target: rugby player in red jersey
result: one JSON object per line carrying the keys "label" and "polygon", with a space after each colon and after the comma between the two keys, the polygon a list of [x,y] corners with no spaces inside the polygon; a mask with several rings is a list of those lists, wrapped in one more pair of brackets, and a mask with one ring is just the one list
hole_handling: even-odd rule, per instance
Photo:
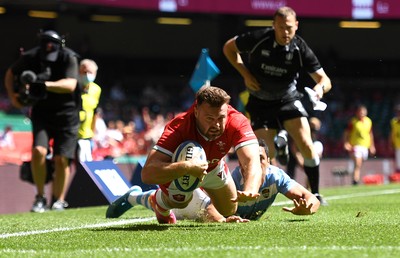
{"label": "rugby player in red jersey", "polygon": [[[248,200],[253,200],[259,196],[258,190],[261,184],[261,170],[258,141],[247,118],[240,112],[229,105],[230,97],[225,91],[220,88],[212,86],[204,86],[197,92],[195,103],[185,112],[177,116],[167,124],[162,135],[149,154],[142,170],[142,181],[146,184],[156,184],[160,187],[149,199],[159,223],[166,224],[176,224],[176,218],[171,209],[186,207],[192,198],[194,192],[183,192],[176,187],[173,180],[189,174],[202,180],[199,185],[209,196],[216,209],[225,217],[235,214],[238,206],[237,201],[244,202]],[[187,161],[172,162],[173,153],[180,144],[188,139],[198,142],[203,148],[206,154],[207,162],[194,159]],[[237,191],[228,167],[224,161],[225,157],[233,146],[243,169],[244,186],[242,191]],[[105,216],[111,218],[118,217],[132,206],[128,201],[129,195],[135,188],[131,188],[128,192],[110,205]]]}

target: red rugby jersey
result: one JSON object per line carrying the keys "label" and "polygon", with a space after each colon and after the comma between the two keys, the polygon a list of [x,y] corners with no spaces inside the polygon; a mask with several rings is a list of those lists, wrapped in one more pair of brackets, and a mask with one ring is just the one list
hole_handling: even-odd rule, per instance
{"label": "red rugby jersey", "polygon": [[195,124],[194,105],[186,111],[178,115],[167,124],[162,135],[153,149],[159,151],[172,157],[173,154],[177,147],[183,142],[188,140],[192,140],[198,142],[202,146],[205,151],[209,166],[207,171],[210,171],[216,167],[229,151],[231,147],[234,147],[235,151],[239,148],[246,145],[255,143],[258,144],[257,139],[251,127],[249,120],[241,113],[229,105],[228,108],[227,122],[224,133],[221,136],[214,140],[210,141],[200,134]]}

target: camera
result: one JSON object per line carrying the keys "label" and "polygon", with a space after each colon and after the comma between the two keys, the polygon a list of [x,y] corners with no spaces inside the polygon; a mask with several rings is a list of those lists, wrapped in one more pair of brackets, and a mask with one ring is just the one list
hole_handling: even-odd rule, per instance
{"label": "camera", "polygon": [[24,70],[19,77],[19,90],[18,88],[19,96],[19,102],[25,106],[30,106],[34,105],[37,101],[45,99],[47,96],[46,86],[44,82],[49,77],[49,70],[42,73],[37,75],[37,74],[30,70]]}

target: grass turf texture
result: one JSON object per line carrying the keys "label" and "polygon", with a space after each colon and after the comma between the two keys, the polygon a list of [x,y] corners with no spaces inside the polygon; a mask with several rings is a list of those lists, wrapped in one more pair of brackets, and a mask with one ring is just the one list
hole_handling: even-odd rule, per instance
{"label": "grass turf texture", "polygon": [[[297,216],[281,211],[282,206],[290,205],[282,195],[278,196],[277,205],[270,208],[259,221],[241,224],[202,223],[190,221],[180,221],[175,225],[158,225],[152,212],[140,206],[132,208],[119,219],[105,219],[106,206],[75,209],[69,209],[63,212],[48,212],[43,214],[25,213],[9,215],[0,215],[0,257],[212,257],[369,257],[400,257],[400,184],[391,184],[380,186],[367,186],[332,188],[324,189],[323,193],[330,205],[326,207],[321,207],[318,213],[312,216]],[[138,218],[147,218],[147,221],[137,221]]]}

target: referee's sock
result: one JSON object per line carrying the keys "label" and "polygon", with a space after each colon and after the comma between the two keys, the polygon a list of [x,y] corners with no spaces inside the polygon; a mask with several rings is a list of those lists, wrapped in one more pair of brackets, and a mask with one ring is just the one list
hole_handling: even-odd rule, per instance
{"label": "referee's sock", "polygon": [[312,193],[315,194],[319,193],[319,165],[313,167],[305,166],[304,167],[305,174],[307,175],[311,190]]}

